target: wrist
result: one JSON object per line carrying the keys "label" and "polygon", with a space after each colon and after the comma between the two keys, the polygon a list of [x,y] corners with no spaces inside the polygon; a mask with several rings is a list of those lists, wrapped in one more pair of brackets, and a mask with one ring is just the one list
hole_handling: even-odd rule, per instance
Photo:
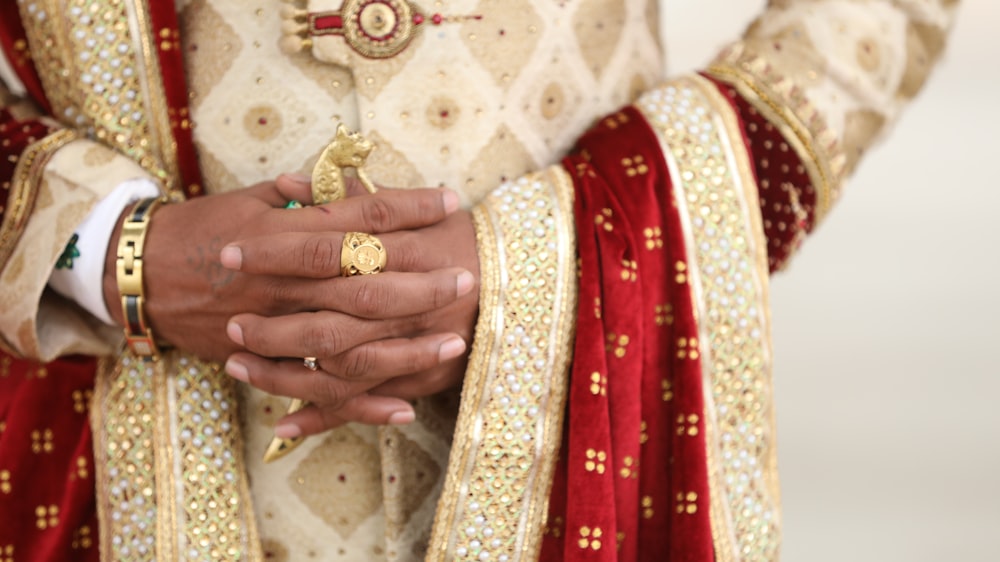
{"label": "wrist", "polygon": [[145,255],[145,243],[153,215],[160,205],[165,202],[165,198],[148,198],[139,201],[124,214],[124,218],[117,224],[117,233],[111,237],[117,240],[116,249],[115,278],[120,307],[110,307],[117,309],[124,329],[127,344],[133,354],[146,358],[156,359],[159,354],[151,326],[146,318],[145,309],[146,292],[144,285],[143,266]]}

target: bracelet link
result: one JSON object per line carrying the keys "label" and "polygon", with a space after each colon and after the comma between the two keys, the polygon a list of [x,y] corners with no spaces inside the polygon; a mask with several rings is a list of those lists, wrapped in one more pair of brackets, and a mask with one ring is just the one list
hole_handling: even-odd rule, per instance
{"label": "bracelet link", "polygon": [[148,359],[158,359],[159,351],[151,330],[146,320],[144,312],[145,297],[143,279],[143,249],[152,213],[159,205],[165,202],[165,198],[147,198],[139,201],[130,209],[123,224],[117,251],[116,276],[125,324],[124,331],[127,345],[133,354]]}

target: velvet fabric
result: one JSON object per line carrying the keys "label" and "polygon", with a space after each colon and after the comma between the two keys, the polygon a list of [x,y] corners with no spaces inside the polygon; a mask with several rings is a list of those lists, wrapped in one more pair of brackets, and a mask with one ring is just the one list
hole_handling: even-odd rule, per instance
{"label": "velvet fabric", "polygon": [[[690,417],[704,411],[701,362],[691,360],[698,334],[691,294],[683,280],[687,261],[677,208],[672,201],[672,187],[656,136],[636,109],[627,108],[601,121],[579,141],[577,148],[562,164],[574,177],[580,276],[578,323],[565,429],[550,500],[548,523],[543,541],[542,560],[589,560],[712,561],[714,556],[708,506],[709,493],[704,416]],[[758,183],[771,272],[783,267],[814,225],[815,192],[800,161],[778,130],[729,86],[715,82],[737,115]],[[692,509],[691,498],[701,498],[702,509]]]}
{"label": "velvet fabric", "polygon": [[689,512],[688,493],[708,499],[707,462],[703,430],[692,438],[685,432],[704,423],[675,418],[679,412],[703,412],[700,362],[689,360],[688,347],[697,333],[692,302],[685,275],[687,258],[676,207],[671,203],[671,184],[656,135],[635,108],[628,108],[603,120],[582,138],[573,154],[563,162],[575,179],[580,278],[578,322],[564,439],[550,501],[549,525],[543,541],[542,560],[669,560],[712,561],[713,551],[708,509]]}
{"label": "velvet fabric", "polygon": [[99,561],[92,440],[88,417],[91,394],[94,384],[95,362],[92,358],[69,357],[44,365],[33,361],[14,358],[0,351],[0,521],[0,554],[11,560],[54,560]]}

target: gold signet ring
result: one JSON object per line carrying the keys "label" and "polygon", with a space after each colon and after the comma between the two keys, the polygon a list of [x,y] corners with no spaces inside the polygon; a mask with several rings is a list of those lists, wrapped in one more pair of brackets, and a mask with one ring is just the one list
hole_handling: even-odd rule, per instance
{"label": "gold signet ring", "polygon": [[383,244],[376,236],[358,232],[347,232],[344,238],[341,254],[341,275],[348,276],[375,274],[380,272],[386,267],[387,255]]}

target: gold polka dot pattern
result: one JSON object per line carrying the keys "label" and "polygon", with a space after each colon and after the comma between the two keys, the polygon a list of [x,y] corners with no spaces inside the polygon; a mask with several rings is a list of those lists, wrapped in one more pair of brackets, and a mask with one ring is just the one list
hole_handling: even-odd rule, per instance
{"label": "gold polka dot pattern", "polygon": [[[660,136],[675,190],[675,198],[682,216],[687,216],[684,226],[686,243],[693,255],[684,271],[698,306],[699,334],[680,345],[679,358],[701,360],[707,390],[705,423],[710,475],[710,501],[692,491],[677,494],[677,514],[693,514],[709,506],[718,560],[774,560],[777,552],[779,518],[771,408],[770,334],[767,301],[768,275],[766,249],[755,185],[736,116],[714,85],[701,77],[681,78],[640,98],[638,105]],[[697,436],[699,414],[681,411],[676,419],[679,436]]]}

